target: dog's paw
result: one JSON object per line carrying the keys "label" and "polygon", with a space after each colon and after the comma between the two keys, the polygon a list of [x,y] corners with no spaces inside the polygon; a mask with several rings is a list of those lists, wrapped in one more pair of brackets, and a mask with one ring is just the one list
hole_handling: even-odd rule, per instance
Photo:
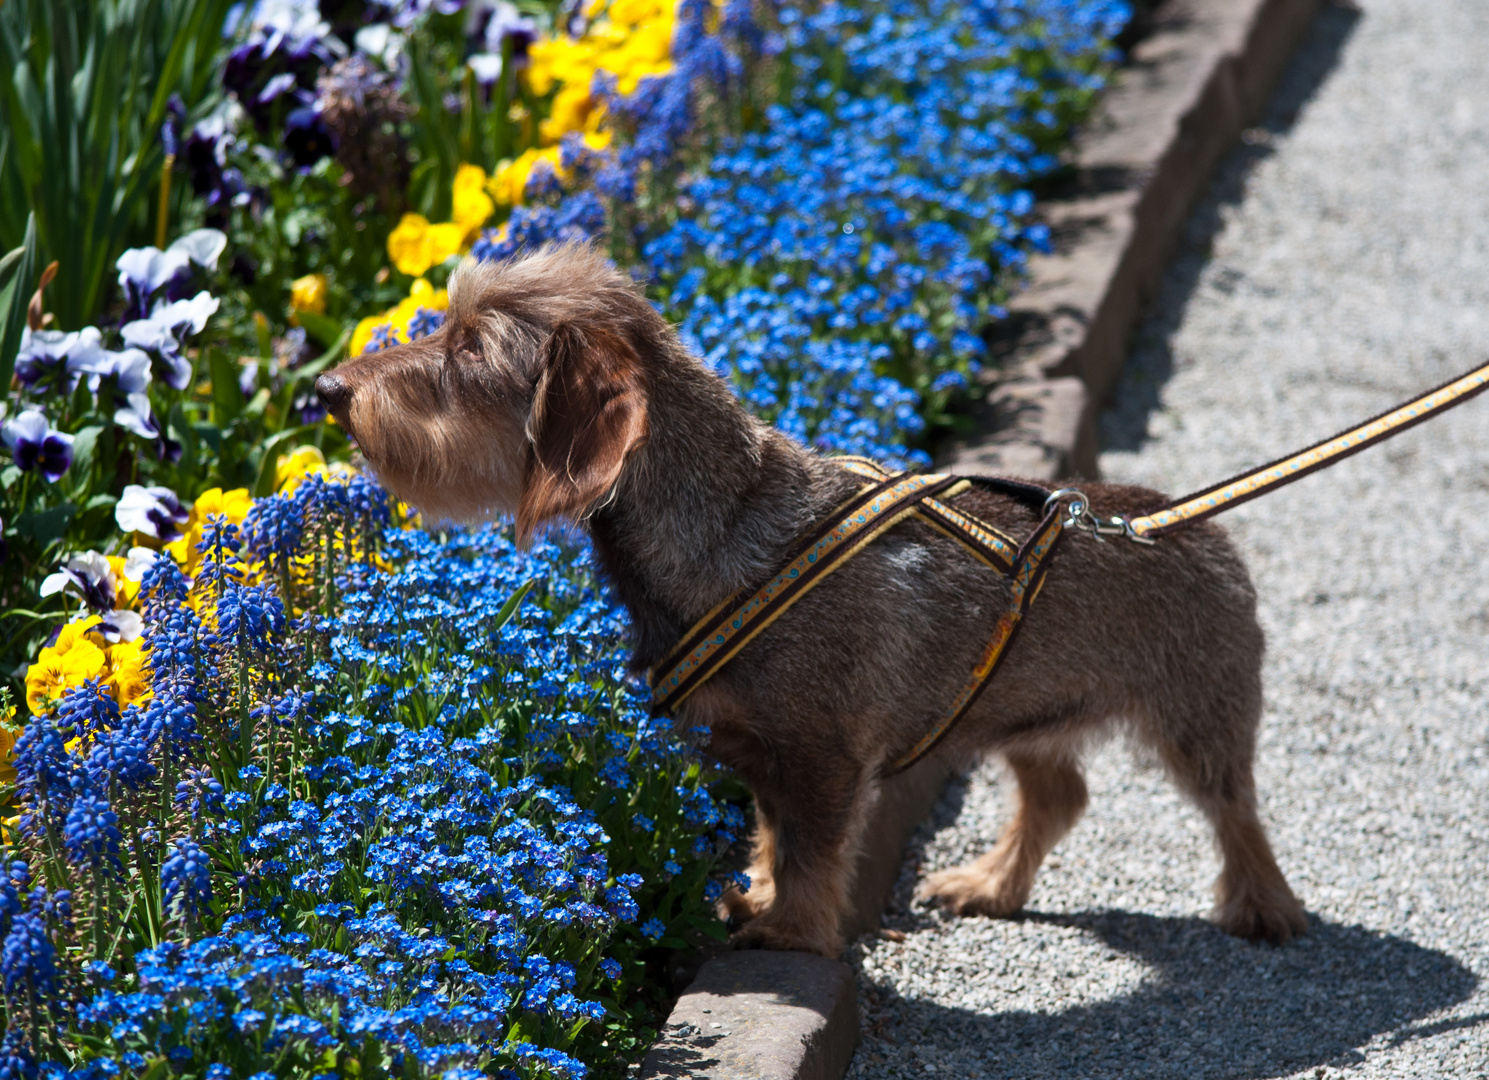
{"label": "dog's paw", "polygon": [[1017,881],[1011,874],[997,871],[990,873],[973,865],[948,869],[929,875],[915,892],[918,899],[938,903],[956,915],[976,915],[998,918],[1009,917],[1021,910],[1027,901],[1030,889],[1028,884]]}
{"label": "dog's paw", "polygon": [[1275,893],[1260,897],[1249,894],[1234,897],[1217,907],[1213,916],[1218,926],[1231,935],[1253,941],[1265,941],[1273,945],[1281,945],[1308,930],[1308,920],[1301,904],[1289,891],[1282,894]]}
{"label": "dog's paw", "polygon": [[769,917],[759,917],[731,935],[729,944],[735,949],[764,949],[778,951],[798,951],[815,953],[835,959],[842,953],[842,941],[834,935],[824,931],[784,926]]}
{"label": "dog's paw", "polygon": [[719,917],[733,926],[740,926],[762,915],[769,907],[773,898],[774,891],[769,881],[755,883],[747,893],[731,886],[721,896],[714,906]]}

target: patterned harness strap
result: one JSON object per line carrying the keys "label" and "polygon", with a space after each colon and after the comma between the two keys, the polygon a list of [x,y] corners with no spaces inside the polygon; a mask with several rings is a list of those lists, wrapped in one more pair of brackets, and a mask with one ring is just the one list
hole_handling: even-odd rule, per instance
{"label": "patterned harness strap", "polygon": [[[936,474],[891,474],[866,457],[835,458],[836,463],[868,481],[774,576],[743,599],[734,596],[703,617],[650,673],[653,712],[668,711],[676,707],[802,596],[842,564],[896,524],[914,516],[962,543],[972,555],[1010,579],[1015,600],[1001,619],[973,672],[950,706],[917,743],[886,766],[887,775],[902,771],[929,752],[970,709],[992,676],[1038,590],[1052,554],[1062,534],[1061,505],[1048,505],[1048,490],[1019,482]],[[976,484],[1044,507],[1040,527],[1021,545],[990,525],[943,502]]]}

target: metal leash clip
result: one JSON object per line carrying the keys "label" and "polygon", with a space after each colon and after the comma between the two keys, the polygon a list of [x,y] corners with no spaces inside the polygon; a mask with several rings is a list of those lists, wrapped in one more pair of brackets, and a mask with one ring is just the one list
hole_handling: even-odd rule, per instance
{"label": "metal leash clip", "polygon": [[1136,543],[1153,546],[1155,541],[1136,532],[1126,518],[1116,514],[1104,522],[1092,512],[1088,497],[1077,488],[1062,488],[1051,493],[1044,505],[1044,512],[1048,513],[1053,506],[1064,500],[1069,499],[1067,509],[1068,517],[1061,523],[1063,528],[1079,528],[1088,532],[1094,541],[1101,542],[1108,536],[1123,536]]}

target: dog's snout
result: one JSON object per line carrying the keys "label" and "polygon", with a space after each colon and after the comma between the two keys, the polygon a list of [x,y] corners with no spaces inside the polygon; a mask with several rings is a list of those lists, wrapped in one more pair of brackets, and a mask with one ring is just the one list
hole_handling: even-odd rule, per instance
{"label": "dog's snout", "polygon": [[327,408],[333,411],[346,402],[350,396],[350,389],[343,379],[332,373],[326,373],[321,375],[316,379],[315,386],[316,393]]}

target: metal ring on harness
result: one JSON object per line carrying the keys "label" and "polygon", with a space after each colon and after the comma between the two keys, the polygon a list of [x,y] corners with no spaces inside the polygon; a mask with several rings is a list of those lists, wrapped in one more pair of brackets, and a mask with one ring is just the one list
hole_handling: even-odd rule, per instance
{"label": "metal ring on harness", "polygon": [[1155,541],[1136,532],[1128,519],[1120,515],[1114,515],[1105,522],[1091,512],[1089,498],[1077,488],[1061,488],[1051,493],[1045,501],[1043,513],[1047,513],[1064,499],[1069,499],[1068,516],[1062,523],[1063,528],[1082,528],[1097,542],[1104,542],[1105,536],[1123,536],[1138,544],[1153,545]]}

